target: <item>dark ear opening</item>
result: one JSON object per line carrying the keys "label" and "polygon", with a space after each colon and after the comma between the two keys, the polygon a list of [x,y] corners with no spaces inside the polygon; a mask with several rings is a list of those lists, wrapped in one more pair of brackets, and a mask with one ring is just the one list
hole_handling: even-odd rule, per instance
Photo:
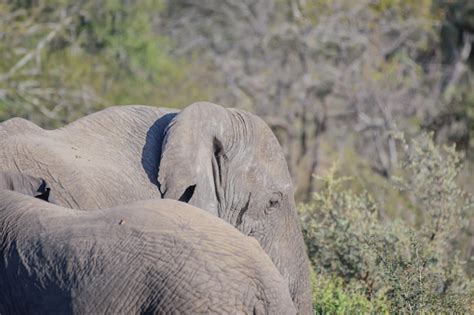
{"label": "dark ear opening", "polygon": [[194,193],[196,186],[197,185],[192,185],[188,187],[178,200],[184,202],[188,203],[191,199]]}
{"label": "dark ear opening", "polygon": [[214,138],[213,145],[213,149],[212,168],[214,180],[215,187],[215,191],[218,202],[222,202],[224,197],[223,186],[225,182],[227,173],[227,157],[224,152],[223,145],[218,139]]}
{"label": "dark ear opening", "polygon": [[48,202],[49,200],[51,188],[47,187],[47,184],[45,180],[40,180],[42,181],[40,187],[38,188],[34,197]]}
{"label": "dark ear opening", "polygon": [[44,192],[40,193],[37,195],[35,195],[35,199],[36,198],[43,200],[47,202],[49,202],[50,190],[50,188],[46,188],[46,190]]}

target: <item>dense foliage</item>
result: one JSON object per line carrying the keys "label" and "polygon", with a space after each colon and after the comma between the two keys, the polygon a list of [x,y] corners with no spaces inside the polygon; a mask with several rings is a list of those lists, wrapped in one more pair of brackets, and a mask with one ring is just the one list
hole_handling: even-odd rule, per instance
{"label": "dense foliage", "polygon": [[[346,313],[346,309],[360,313],[387,311],[407,313],[469,313],[474,292],[473,283],[466,274],[458,252],[451,244],[467,225],[468,211],[474,210],[474,200],[454,182],[460,170],[458,154],[451,147],[438,148],[428,135],[424,135],[408,144],[400,137],[403,156],[397,176],[389,189],[395,190],[405,202],[400,205],[400,212],[421,217],[407,218],[384,222],[379,215],[383,205],[378,205],[367,192],[356,193],[351,190],[349,178],[336,176],[336,167],[331,168],[326,176],[322,178],[322,189],[313,195],[312,201],[300,207],[304,233],[311,261],[315,271],[324,280],[315,284],[314,297],[315,309],[320,313]],[[333,296],[328,302],[327,295]]]}
{"label": "dense foliage", "polygon": [[10,1],[0,4],[0,120],[16,115],[26,117],[45,127],[56,127],[107,106],[126,104],[146,104],[167,107],[181,107],[197,99],[206,99],[209,88],[190,75],[194,68],[192,62],[170,55],[169,51],[172,44],[167,37],[159,34],[154,30],[158,22],[157,18],[163,6],[162,1],[156,0],[141,1],[140,5],[116,0],[100,1],[78,1],[46,0],[42,1]]}
{"label": "dense foliage", "polygon": [[355,281],[347,283],[341,278],[324,274],[318,274],[314,273],[312,278],[313,296],[313,312],[317,314],[389,314],[390,309],[384,296],[374,297],[370,298],[366,295],[364,287],[359,285]]}

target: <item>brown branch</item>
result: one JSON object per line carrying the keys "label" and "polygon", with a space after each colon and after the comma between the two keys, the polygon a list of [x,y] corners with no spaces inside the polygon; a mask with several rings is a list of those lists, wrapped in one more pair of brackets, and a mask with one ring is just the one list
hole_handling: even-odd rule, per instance
{"label": "brown branch", "polygon": [[69,25],[72,20],[72,17],[66,17],[52,29],[52,31],[46,35],[43,39],[40,40],[34,50],[31,51],[25,55],[5,74],[0,77],[0,82],[8,79],[12,77],[17,71],[23,67],[29,62],[35,58],[37,58],[42,51],[46,46],[48,44],[56,37],[56,35],[68,25]]}

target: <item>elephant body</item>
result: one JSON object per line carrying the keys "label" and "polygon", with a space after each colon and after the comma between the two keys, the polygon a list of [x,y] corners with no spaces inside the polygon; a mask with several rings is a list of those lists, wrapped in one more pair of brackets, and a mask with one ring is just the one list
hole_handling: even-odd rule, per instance
{"label": "elephant body", "polygon": [[43,179],[32,176],[19,173],[15,172],[0,172],[0,190],[9,190],[18,192],[26,195],[31,196],[47,201],[52,201],[50,197],[50,188],[47,183]]}
{"label": "elephant body", "polygon": [[0,194],[0,255],[0,314],[49,314],[53,313],[84,314],[230,314],[296,314],[286,283],[269,258],[254,239],[243,235],[230,225],[202,210],[181,202],[170,200],[149,200],[97,211],[79,211],[50,204],[44,201],[12,191],[2,190]]}
{"label": "elephant body", "polygon": [[97,210],[110,208],[140,200],[165,198],[183,201],[214,214],[243,233],[256,239],[288,283],[290,293],[299,314],[311,314],[311,293],[309,281],[309,264],[296,210],[292,183],[281,147],[269,127],[258,116],[236,109],[227,109],[213,103],[201,102],[190,105],[181,111],[142,106],[126,106],[112,107],[82,118],[62,128],[55,130],[44,130],[23,119],[15,118],[0,124],[0,171],[13,171],[43,178],[51,186],[51,200],[62,207],[84,210]]}
{"label": "elephant body", "polygon": [[[139,200],[162,198],[157,185],[157,176],[164,130],[175,113],[171,111],[145,106],[124,106],[122,107],[112,107],[85,117],[57,130],[45,130],[24,119],[14,118],[0,124],[0,171],[15,171],[42,178],[50,184],[55,203],[59,205],[76,209],[87,210],[103,209]],[[149,179],[151,174],[155,176],[154,180]]]}

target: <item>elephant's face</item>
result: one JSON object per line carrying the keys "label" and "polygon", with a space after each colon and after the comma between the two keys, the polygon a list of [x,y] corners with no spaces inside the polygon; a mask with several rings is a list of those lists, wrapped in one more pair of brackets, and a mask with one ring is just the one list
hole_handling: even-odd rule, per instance
{"label": "elephant's face", "polygon": [[295,208],[293,189],[291,180],[282,150],[276,138],[270,129],[261,119],[249,113],[232,109],[225,109],[212,103],[197,103],[188,107],[175,117],[166,132],[159,174],[159,181],[163,197],[185,201],[217,215],[237,228],[243,233],[255,237],[288,282],[291,295],[300,313],[310,312],[309,266]]}

